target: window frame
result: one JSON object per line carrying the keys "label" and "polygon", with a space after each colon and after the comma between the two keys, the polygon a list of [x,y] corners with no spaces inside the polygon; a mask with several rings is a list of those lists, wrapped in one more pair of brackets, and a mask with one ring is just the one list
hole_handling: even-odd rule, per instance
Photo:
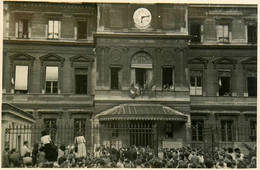
{"label": "window frame", "polygon": [[[31,27],[32,23],[31,22],[32,18],[33,12],[29,11],[16,11],[18,12],[14,12],[15,18],[15,38],[19,39],[27,39],[31,38],[31,32],[32,26]],[[22,20],[28,20],[27,31],[28,29],[27,36],[28,37],[24,38],[23,36],[21,37],[19,37],[19,21]]]}
{"label": "window frame", "polygon": [[[236,137],[235,135],[236,135],[234,131],[235,124],[234,120],[230,119],[224,119],[220,120],[220,132],[221,130],[220,134],[221,142],[234,142]],[[227,126],[229,125],[226,123],[231,122],[231,128],[229,129],[228,128]],[[223,130],[222,126],[222,122],[225,122],[225,127]],[[230,135],[229,137],[228,134],[229,136],[229,130],[230,130],[231,134],[231,140],[229,140]],[[224,130],[225,140],[223,140],[223,139],[223,132]]]}
{"label": "window frame", "polygon": [[[45,32],[45,36],[47,40],[57,40],[61,39],[61,23],[63,14],[59,12],[44,12],[45,18],[46,22],[45,20],[46,27]],[[54,20],[58,21],[58,38],[49,38],[48,33],[49,35],[49,20]]]}
{"label": "window frame", "polygon": [[[115,91],[120,90],[122,89],[121,86],[120,82],[122,81],[122,66],[120,65],[111,65],[110,68],[110,90],[117,90]],[[118,73],[117,71],[118,77],[118,83],[117,81],[118,85],[118,88],[116,89],[112,88],[112,69],[118,69]]]}
{"label": "window frame", "polygon": [[[16,38],[23,39],[29,39],[29,19],[19,19],[18,22],[18,37]],[[27,31],[25,35],[24,33],[24,22],[22,21],[27,21]],[[20,29],[20,23],[22,23],[22,32]],[[20,36],[20,31],[22,34],[22,36]],[[26,35],[26,37],[23,36]]]}
{"label": "window frame", "polygon": [[[91,39],[90,35],[89,37],[90,30],[89,32],[90,28],[90,18],[88,17],[92,16],[90,14],[82,13],[75,13],[73,14],[74,18],[74,39],[79,41],[84,40],[82,41]],[[86,38],[78,38],[78,21],[86,21]]]}
{"label": "window frame", "polygon": [[[77,40],[87,40],[88,38],[88,20],[86,19],[77,19],[76,21],[77,25],[77,29],[75,30],[77,30],[76,35]],[[86,22],[86,28],[85,32],[86,36],[84,38],[80,38],[79,35],[79,22]]]}
{"label": "window frame", "polygon": [[[190,95],[192,96],[203,96],[203,89],[204,91],[203,85],[204,81],[203,80],[204,78],[203,73],[204,73],[203,69],[195,68],[190,68],[189,71],[189,77],[190,91]],[[200,75],[201,79],[201,87],[200,85],[201,89],[201,94],[196,94],[197,90],[196,90],[198,86],[196,86],[197,82],[196,80],[198,79],[196,78],[200,76],[191,76],[191,71],[197,71],[201,72],[201,77]],[[195,94],[193,94],[195,95],[191,94],[191,86],[192,88],[191,83],[191,77],[195,77]]]}
{"label": "window frame", "polygon": [[[174,139],[175,135],[174,137],[174,127],[172,122],[166,122],[165,125],[165,139]],[[172,137],[168,137],[170,136],[167,134],[171,133]],[[167,131],[168,128],[170,128],[170,131]],[[170,125],[170,127],[167,126]]]}
{"label": "window frame", "polygon": [[[248,72],[251,71],[252,71],[256,72],[256,78],[255,76],[257,82],[257,71],[258,70],[248,68],[246,70],[246,85],[247,93],[247,97],[257,97],[257,92],[256,90],[256,95],[254,96],[250,96],[249,93],[248,88],[249,90],[248,83],[248,78],[250,77],[254,77],[252,76],[248,76]],[[256,84],[256,89],[257,87],[257,83]]]}
{"label": "window frame", "polygon": [[[59,86],[60,82],[59,84],[60,80],[60,67],[57,65],[50,65],[46,64],[45,67],[45,76],[44,80],[45,84],[44,82],[45,86],[45,89],[44,87],[45,91],[45,94],[59,94],[59,88],[60,90]],[[57,67],[58,69],[58,73],[57,88],[57,93],[53,93],[52,91],[54,90],[52,88],[50,93],[47,93],[47,89],[46,85],[47,87],[47,82],[51,82],[51,84],[54,84],[52,83],[56,81],[47,81],[46,82],[47,67]]]}
{"label": "window frame", "polygon": [[[80,130],[80,132],[83,132],[84,137],[86,133],[87,122],[87,118],[75,118],[73,119],[74,129],[74,136],[76,136],[76,133]],[[84,123],[85,121],[84,128],[82,131],[82,127],[77,128],[80,129],[78,130],[76,130],[76,126],[75,123],[76,121],[80,121],[80,123],[81,125],[83,121]]]}
{"label": "window frame", "polygon": [[[191,120],[191,140],[194,142],[203,142],[205,137],[204,136],[205,122],[203,119],[193,119],[195,120]],[[201,129],[202,133],[202,140],[199,140],[199,135],[200,137],[199,132],[198,122],[201,122],[202,124],[202,131]],[[196,134],[194,135],[193,135],[193,131],[192,127],[193,128],[192,126],[193,122],[196,122],[196,126],[195,124],[196,128],[195,130]],[[196,140],[193,140],[193,136],[195,136],[196,138]]]}
{"label": "window frame", "polygon": [[[227,17],[215,17],[216,21],[215,19],[215,23],[216,33],[217,43],[222,44],[230,44],[232,41],[232,19]],[[227,25],[228,27],[228,41],[226,42],[220,41],[219,36],[218,30],[218,26],[220,26],[221,25]],[[224,32],[223,30],[223,34],[224,36]]]}
{"label": "window frame", "polygon": [[[57,133],[58,128],[57,123],[57,121],[58,123],[57,118],[43,118],[43,122],[44,128],[49,130],[50,131],[50,135],[52,140],[55,140],[55,137]],[[55,120],[55,123],[53,127],[49,128],[47,128],[46,123],[46,121],[52,121],[50,120]]]}
{"label": "window frame", "polygon": [[[88,95],[89,93],[89,87],[90,89],[89,84],[89,80],[90,82],[89,77],[90,71],[89,67],[75,66],[74,69],[74,84],[73,82],[74,86],[74,94],[79,95]],[[85,93],[77,93],[77,89],[76,91],[77,87],[76,80],[76,75],[86,75],[87,77],[87,92]],[[85,69],[87,70],[87,74],[82,74],[76,73],[77,68],[78,69]]]}
{"label": "window frame", "polygon": [[[173,65],[163,65],[161,69],[162,71],[161,75],[162,73],[162,80],[161,80],[162,85],[161,88],[162,86],[162,91],[174,91],[175,89],[175,80],[174,82],[175,74],[174,76],[175,72],[175,69]],[[163,84],[164,79],[163,81],[164,76],[163,71],[165,69],[172,69],[172,84],[173,85],[169,86],[169,89],[168,90],[164,88],[164,82]],[[171,87],[172,86],[172,89]]]}
{"label": "window frame", "polygon": [[16,65],[20,65],[29,66],[28,69],[28,76],[27,93],[30,93],[31,91],[32,85],[31,87],[32,81],[32,76],[33,72],[32,68],[34,64],[35,57],[32,56],[26,53],[16,53],[16,54],[9,56],[10,61],[10,65],[9,70],[12,76],[10,76],[10,81],[11,85],[10,87],[11,93],[15,93],[15,84],[13,84],[11,83],[15,81],[15,77]]}
{"label": "window frame", "polygon": [[[223,24],[225,23],[221,24],[217,24],[217,41],[218,43],[222,43],[226,44],[230,43],[230,28],[229,24]],[[222,37],[219,36],[218,27],[221,26],[223,27],[223,33]],[[225,35],[225,31],[224,27],[227,26],[228,33],[227,31],[228,36],[227,37],[223,36]],[[225,39],[227,39],[226,43],[225,41],[224,38]],[[224,40],[219,40],[222,38]]]}
{"label": "window frame", "polygon": [[[228,97],[233,96],[233,87],[232,89],[233,85],[232,81],[233,77],[233,73],[234,74],[232,69],[228,67],[227,69],[226,67],[224,68],[220,67],[222,68],[217,68],[217,77],[216,75],[217,83],[217,96],[220,96],[221,98],[220,92],[219,94],[220,90],[220,84],[219,80],[220,76],[219,75],[219,71],[220,73],[222,69],[222,72],[225,72],[225,69],[228,73],[228,71],[230,72],[229,81],[229,95],[224,96],[226,95],[221,96],[224,97],[222,96]],[[221,77],[223,77],[222,75]]]}
{"label": "window frame", "polygon": [[195,44],[203,43],[202,42],[202,30],[203,26],[202,21],[191,21],[189,27],[190,36],[191,34],[193,37],[192,30],[192,25],[200,25],[200,33],[198,34],[200,34],[198,39],[200,40],[198,41],[194,41],[194,36],[190,41],[190,43]]}
{"label": "window frame", "polygon": [[[17,94],[28,94],[29,92],[29,77],[30,73],[29,75],[30,70],[30,66],[26,64],[15,64],[14,67],[14,93]],[[17,77],[16,72],[16,68],[17,66],[21,66],[28,67],[27,74],[27,90],[17,90],[15,89],[16,79],[16,75]],[[22,92],[19,91],[26,91],[21,93]]]}
{"label": "window frame", "polygon": [[[56,18],[48,18],[47,21],[47,39],[52,40],[56,40],[60,39],[61,32],[60,19]],[[58,23],[58,37],[57,38],[53,37],[55,36],[54,29],[54,23],[56,20]],[[49,22],[50,21],[52,21],[53,23],[53,28],[52,26],[53,32],[52,34],[54,35],[51,37],[49,37],[50,32],[49,27],[50,29]]]}
{"label": "window frame", "polygon": [[[249,123],[250,121],[249,125],[250,133],[249,138],[251,142],[256,142],[257,138],[256,140],[257,136],[257,120],[250,120]],[[252,122],[254,124],[255,124],[253,129],[251,125],[252,125]]]}

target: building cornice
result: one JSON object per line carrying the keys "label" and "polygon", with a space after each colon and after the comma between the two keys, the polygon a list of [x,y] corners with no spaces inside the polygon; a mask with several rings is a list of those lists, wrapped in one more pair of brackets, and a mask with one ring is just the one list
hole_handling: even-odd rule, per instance
{"label": "building cornice", "polygon": [[34,2],[27,2],[11,1],[6,1],[3,3],[7,3],[11,5],[27,6],[31,6],[34,7],[32,6],[43,7],[58,7],[75,8],[82,8],[95,9],[97,8],[97,4],[95,3],[90,2],[86,3],[82,2],[76,3],[62,2],[58,3],[60,2],[46,2],[42,1]]}
{"label": "building cornice", "polygon": [[83,42],[67,41],[52,41],[36,40],[3,40],[3,44],[24,44],[41,45],[53,45],[53,46],[55,45],[60,46],[58,45],[69,46],[86,46],[93,47],[95,46],[94,42]]}
{"label": "building cornice", "polygon": [[95,40],[97,38],[139,38],[156,39],[154,38],[159,39],[190,39],[193,37],[190,35],[172,35],[166,34],[148,33],[98,33],[94,34],[94,36]]}
{"label": "building cornice", "polygon": [[252,49],[257,50],[257,45],[231,45],[233,44],[227,45],[200,45],[202,44],[198,45],[197,44],[195,45],[188,45],[189,49]]}

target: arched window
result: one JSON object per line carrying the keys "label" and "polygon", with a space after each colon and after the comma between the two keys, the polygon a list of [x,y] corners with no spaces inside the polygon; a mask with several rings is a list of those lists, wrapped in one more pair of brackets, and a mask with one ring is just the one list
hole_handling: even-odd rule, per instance
{"label": "arched window", "polygon": [[154,86],[153,77],[153,66],[151,58],[149,54],[144,52],[139,52],[134,55],[131,61],[131,84],[136,84],[140,85],[141,88],[149,89],[153,84]]}

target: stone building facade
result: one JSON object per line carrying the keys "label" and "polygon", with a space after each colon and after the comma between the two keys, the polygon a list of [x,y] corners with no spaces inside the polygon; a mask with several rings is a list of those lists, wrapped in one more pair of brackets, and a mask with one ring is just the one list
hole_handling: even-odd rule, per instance
{"label": "stone building facade", "polygon": [[[38,125],[59,129],[64,124],[71,124],[77,131],[84,129],[88,147],[93,148],[100,145],[116,145],[116,147],[127,147],[131,145],[158,147],[178,147],[189,145],[196,147],[203,146],[207,143],[234,146],[244,140],[250,142],[256,141],[257,45],[257,7],[253,5],[209,5],[175,4],[130,4],[82,3],[4,2],[3,83],[3,101],[11,104],[33,115]],[[66,136],[73,141],[73,133]]]}

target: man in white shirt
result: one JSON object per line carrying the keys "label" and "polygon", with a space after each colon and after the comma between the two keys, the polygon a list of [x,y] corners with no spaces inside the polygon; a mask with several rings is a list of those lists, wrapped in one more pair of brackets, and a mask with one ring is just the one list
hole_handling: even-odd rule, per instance
{"label": "man in white shirt", "polygon": [[24,144],[22,148],[21,149],[21,157],[25,157],[24,156],[27,152],[31,154],[31,151],[28,147],[28,141],[24,141]]}

